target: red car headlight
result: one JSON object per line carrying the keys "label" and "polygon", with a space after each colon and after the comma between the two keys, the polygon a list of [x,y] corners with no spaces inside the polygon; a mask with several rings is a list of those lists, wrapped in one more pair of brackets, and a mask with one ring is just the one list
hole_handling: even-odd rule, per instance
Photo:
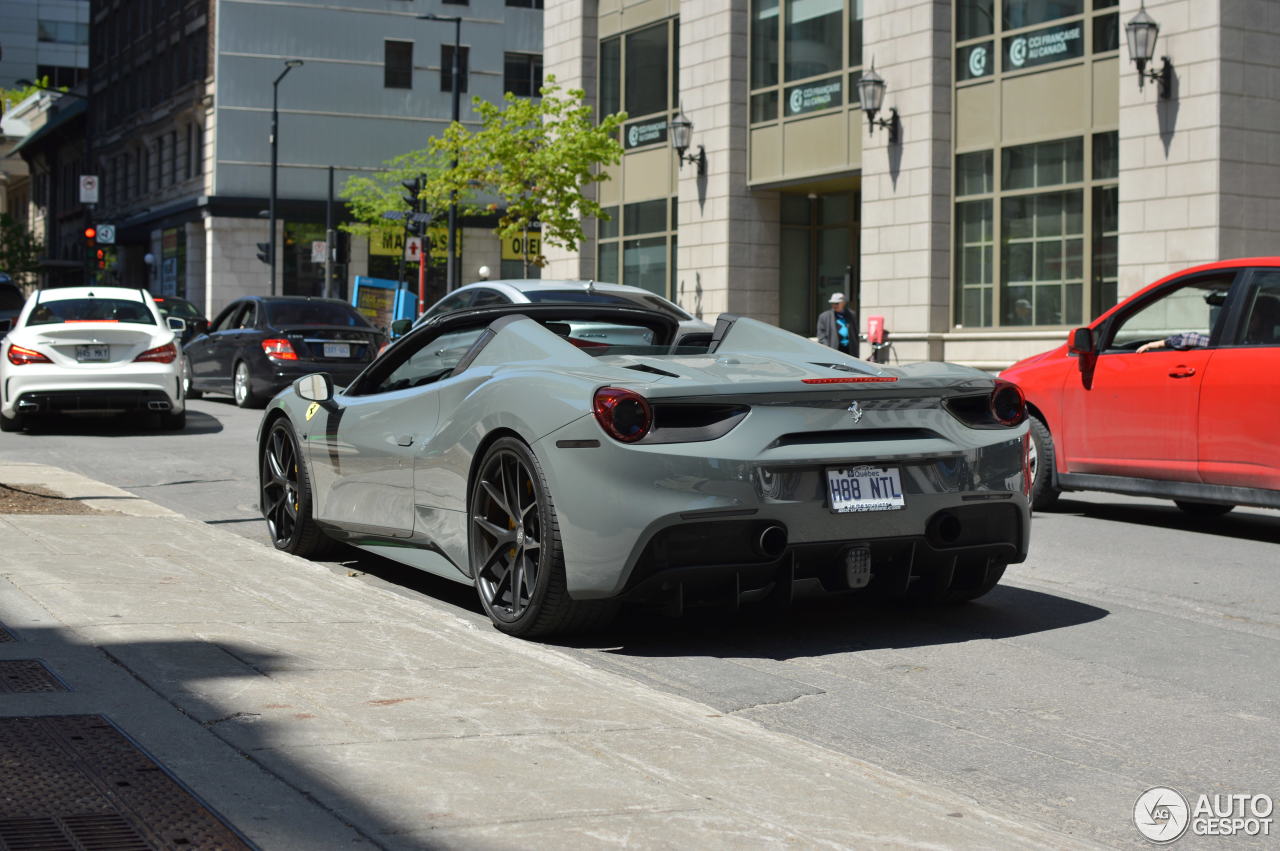
{"label": "red car headlight", "polygon": [[648,401],[638,393],[626,389],[607,387],[596,390],[593,402],[593,408],[596,419],[607,434],[620,442],[633,443],[642,439],[649,433],[653,423],[652,409]]}

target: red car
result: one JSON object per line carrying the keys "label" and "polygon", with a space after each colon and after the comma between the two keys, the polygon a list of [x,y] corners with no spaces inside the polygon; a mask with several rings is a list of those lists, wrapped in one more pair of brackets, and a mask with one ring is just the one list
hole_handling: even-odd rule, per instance
{"label": "red car", "polygon": [[1089,326],[1072,331],[1066,345],[1019,362],[1000,375],[1021,385],[1027,399],[1033,443],[1033,505],[1040,510],[1052,506],[1062,491],[1092,490],[1171,499],[1186,512],[1203,515],[1224,514],[1237,504],[1280,508],[1280,256],[1223,261],[1196,267],[1163,278],[1115,306]]}

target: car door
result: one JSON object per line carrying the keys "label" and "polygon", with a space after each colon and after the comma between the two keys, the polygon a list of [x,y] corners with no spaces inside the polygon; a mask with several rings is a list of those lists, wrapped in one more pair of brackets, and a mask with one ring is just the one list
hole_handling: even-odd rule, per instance
{"label": "car door", "polygon": [[[221,333],[215,347],[215,357],[221,374],[229,387],[233,382],[233,373],[236,363],[243,359],[248,359],[253,363],[262,358],[261,342],[262,336],[258,328],[259,315],[262,311],[259,302],[253,299],[246,299],[243,304],[243,309],[235,317],[227,330]],[[252,347],[257,347],[257,353],[250,351]]]}
{"label": "car door", "polygon": [[1202,480],[1208,484],[1280,490],[1280,386],[1280,269],[1252,269],[1232,299],[1233,303],[1223,346],[1215,352],[1212,367],[1203,380],[1199,413],[1199,469]]}
{"label": "car door", "polygon": [[479,327],[457,331],[448,331],[403,342],[351,388],[351,392],[336,395],[333,405],[325,411],[321,432],[308,442],[317,491],[317,516],[320,520],[386,537],[408,537],[413,531],[415,502],[414,481],[416,457],[429,442],[438,422],[440,411],[438,384],[452,371],[484,330]]}
{"label": "car door", "polygon": [[[1227,295],[1237,276],[1235,269],[1182,277],[1141,298],[1099,328],[1099,351],[1089,367],[1067,381],[1064,394],[1065,464],[1068,472],[1198,482],[1198,418],[1201,383],[1213,359]],[[1211,345],[1186,348],[1167,347],[1139,352],[1146,343],[1158,343],[1190,331],[1207,336]]]}
{"label": "car door", "polygon": [[190,342],[184,350],[190,362],[193,382],[202,388],[227,389],[230,385],[227,369],[220,368],[219,353],[225,350],[226,336],[244,310],[245,301],[235,301],[226,307],[217,317],[207,333]]}

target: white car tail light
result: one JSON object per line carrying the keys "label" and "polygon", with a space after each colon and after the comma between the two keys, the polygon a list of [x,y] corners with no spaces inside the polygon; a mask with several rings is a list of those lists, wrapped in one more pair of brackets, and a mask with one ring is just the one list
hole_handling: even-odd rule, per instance
{"label": "white car tail light", "polygon": [[148,362],[171,363],[177,358],[177,351],[176,347],[172,342],[167,344],[144,351],[134,358],[134,362]]}
{"label": "white car tail light", "polygon": [[51,360],[45,355],[38,351],[22,347],[15,344],[10,344],[7,355],[9,362],[14,365],[23,365],[41,363],[51,363]]}

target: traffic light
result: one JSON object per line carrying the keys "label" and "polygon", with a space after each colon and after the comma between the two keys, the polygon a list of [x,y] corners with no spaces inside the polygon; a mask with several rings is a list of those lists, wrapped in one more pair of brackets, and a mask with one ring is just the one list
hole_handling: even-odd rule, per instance
{"label": "traffic light", "polygon": [[426,223],[417,219],[411,218],[406,221],[406,231],[409,236],[420,237],[424,235],[426,230]]}
{"label": "traffic light", "polygon": [[269,241],[256,243],[258,250],[257,255],[257,259],[267,265],[271,265],[272,261],[272,245]]}
{"label": "traffic light", "polygon": [[83,231],[86,247],[92,248],[96,246],[97,229],[93,226],[86,226]]}
{"label": "traffic light", "polygon": [[97,269],[106,269],[106,251],[102,248],[96,249]]}
{"label": "traffic light", "polygon": [[402,181],[402,186],[407,194],[401,197],[411,210],[416,210],[420,202],[420,197],[422,186],[420,179]]}

